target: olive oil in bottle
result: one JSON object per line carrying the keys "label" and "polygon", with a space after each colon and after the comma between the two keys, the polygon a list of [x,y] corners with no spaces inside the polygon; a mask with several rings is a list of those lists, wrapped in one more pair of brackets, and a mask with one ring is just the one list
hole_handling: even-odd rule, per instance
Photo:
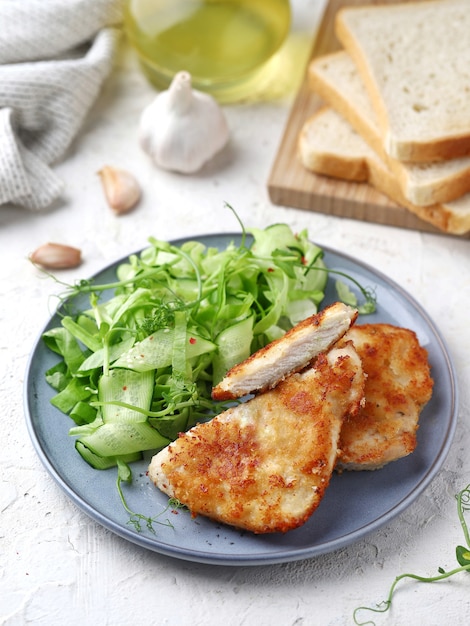
{"label": "olive oil in bottle", "polygon": [[166,88],[176,73],[185,70],[191,74],[193,87],[210,93],[221,100],[235,99],[245,83],[259,71],[279,48],[288,34],[291,14],[289,0],[127,0],[124,20],[127,36],[138,54],[143,68],[150,81],[158,88]]}

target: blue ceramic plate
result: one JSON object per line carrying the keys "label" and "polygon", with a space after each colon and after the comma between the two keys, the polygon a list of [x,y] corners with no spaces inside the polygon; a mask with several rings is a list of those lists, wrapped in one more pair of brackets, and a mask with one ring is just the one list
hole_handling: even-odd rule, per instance
{"label": "blue ceramic plate", "polygon": [[[57,356],[47,350],[39,337],[30,359],[25,386],[26,419],[32,441],[46,469],[70,498],[88,515],[114,533],[144,548],[170,556],[196,562],[226,565],[261,565],[294,561],[330,552],[350,544],[379,528],[401,513],[424,491],[441,467],[449,450],[456,425],[457,409],[457,393],[454,369],[446,345],[434,323],[416,301],[398,285],[369,266],[323,246],[327,267],[342,270],[376,292],[378,305],[376,313],[363,319],[368,322],[385,322],[413,329],[428,352],[435,384],[433,396],[421,415],[417,449],[409,456],[375,472],[349,472],[334,476],[320,506],[305,525],[286,534],[256,535],[230,528],[201,517],[192,520],[188,511],[180,510],[176,514],[166,513],[163,519],[171,518],[172,527],[157,525],[155,535],[145,529],[138,533],[128,523],[129,518],[122,506],[115,486],[116,470],[97,471],[88,466],[75,451],[73,438],[67,434],[73,422],[49,404],[54,392],[45,381],[45,372],[56,362]],[[152,517],[164,511],[167,505],[167,498],[150,483],[146,475],[148,458],[133,465],[133,484],[125,487],[127,500],[132,510]],[[223,249],[232,241],[239,243],[241,235],[223,234],[190,238]],[[94,276],[96,282],[110,282],[123,258]],[[329,279],[325,304],[335,301],[334,281]],[[60,318],[54,314],[46,328],[57,326]]]}

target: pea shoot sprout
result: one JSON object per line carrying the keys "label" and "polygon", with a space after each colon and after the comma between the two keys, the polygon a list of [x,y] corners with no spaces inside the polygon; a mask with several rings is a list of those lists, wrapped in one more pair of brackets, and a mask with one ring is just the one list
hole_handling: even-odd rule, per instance
{"label": "pea shoot sprout", "polygon": [[438,574],[434,576],[422,576],[411,573],[405,573],[396,577],[390,588],[387,599],[379,604],[375,607],[368,607],[362,606],[355,609],[353,615],[354,623],[358,626],[375,626],[375,622],[370,620],[364,621],[359,621],[359,613],[363,611],[369,611],[375,613],[385,613],[391,609],[393,596],[394,596],[397,586],[403,579],[410,579],[425,583],[431,583],[447,579],[462,572],[470,572],[470,536],[468,526],[465,519],[465,512],[470,510],[470,483],[456,495],[458,516],[461,524],[466,544],[466,546],[457,545],[456,550],[456,558],[459,566],[447,571],[440,567],[438,569]]}

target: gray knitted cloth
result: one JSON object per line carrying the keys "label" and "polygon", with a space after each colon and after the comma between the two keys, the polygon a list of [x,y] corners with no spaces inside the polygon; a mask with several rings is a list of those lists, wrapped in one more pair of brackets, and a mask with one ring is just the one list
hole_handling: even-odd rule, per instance
{"label": "gray knitted cloth", "polygon": [[47,208],[63,192],[63,183],[50,167],[65,154],[97,97],[103,82],[110,72],[119,32],[115,27],[122,19],[121,0],[0,0],[0,205],[8,203],[34,210]]}

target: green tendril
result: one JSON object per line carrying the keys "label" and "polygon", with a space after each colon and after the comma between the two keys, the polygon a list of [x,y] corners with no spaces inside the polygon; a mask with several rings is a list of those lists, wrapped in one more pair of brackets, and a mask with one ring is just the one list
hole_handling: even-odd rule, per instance
{"label": "green tendril", "polygon": [[245,249],[246,247],[246,230],[243,222],[236,211],[235,210],[229,203],[225,202],[224,204],[226,208],[228,208],[234,215],[240,226],[242,233],[240,248]]}
{"label": "green tendril", "polygon": [[128,505],[123,491],[122,484],[124,482],[129,482],[130,478],[122,478],[121,468],[119,468],[116,483],[117,490],[123,507],[130,517],[127,523],[133,527],[138,533],[142,532],[142,525],[144,524],[147,529],[155,535],[156,531],[154,527],[155,524],[172,528],[175,528],[168,519],[162,520],[159,518],[167,513],[172,506],[168,502],[168,506],[159,514],[153,517],[147,516],[132,510]]}
{"label": "green tendril", "polygon": [[367,611],[375,613],[384,613],[391,609],[393,597],[395,593],[397,585],[404,579],[409,579],[424,583],[432,583],[444,580],[463,572],[470,572],[470,536],[468,526],[465,519],[465,511],[470,510],[470,485],[469,485],[456,494],[458,515],[463,531],[467,547],[457,546],[457,559],[460,566],[446,572],[441,566],[438,569],[439,574],[434,576],[422,576],[411,573],[405,573],[396,577],[390,588],[387,599],[374,607],[362,606],[356,608],[353,613],[353,617],[354,623],[358,626],[375,626],[375,622],[370,620],[366,621],[359,621],[358,614],[362,611]]}

